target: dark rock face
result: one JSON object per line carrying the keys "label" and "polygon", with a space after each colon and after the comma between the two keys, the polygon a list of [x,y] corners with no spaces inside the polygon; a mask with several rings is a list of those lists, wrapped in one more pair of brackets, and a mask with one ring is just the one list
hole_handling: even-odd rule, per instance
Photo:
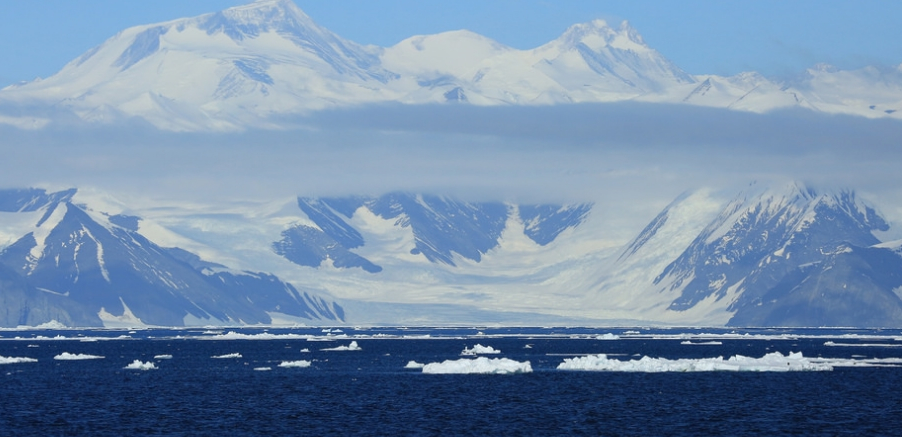
{"label": "dark rock face", "polygon": [[[296,264],[312,267],[319,267],[326,259],[330,259],[335,267],[351,268],[358,267],[370,273],[379,273],[383,268],[350,251],[366,244],[359,232],[344,219],[351,219],[357,209],[363,207],[382,219],[395,220],[397,225],[412,230],[415,241],[414,254],[422,254],[431,262],[455,266],[454,257],[458,256],[478,262],[486,252],[498,246],[500,237],[515,208],[500,202],[470,203],[444,197],[403,193],[390,193],[377,198],[355,197],[311,199],[298,198],[299,207],[317,227],[298,225],[283,232],[281,240],[273,244],[274,250]],[[517,208],[525,227],[524,234],[537,243],[544,246],[555,240],[560,233],[583,222],[591,210],[592,204],[570,205],[524,205]]]}
{"label": "dark rock face", "polygon": [[738,326],[902,326],[902,301],[892,291],[894,279],[893,266],[898,270],[900,257],[891,251],[867,248],[879,242],[870,231],[887,229],[887,224],[873,209],[860,202],[850,190],[834,194],[820,194],[809,188],[797,185],[784,192],[738,197],[695,239],[692,244],[655,279],[655,284],[671,289],[682,289],[681,295],[670,304],[670,310],[684,311],[709,298],[720,299],[733,296],[728,309],[735,312],[728,324]]}
{"label": "dark rock face", "polygon": [[897,327],[902,325],[902,301],[896,291],[902,287],[902,257],[887,248],[866,248],[842,245],[819,262],[801,266],[788,273],[759,299],[761,305],[749,306],[740,311],[730,320],[730,324],[736,326],[798,326],[813,327],[828,326]]}

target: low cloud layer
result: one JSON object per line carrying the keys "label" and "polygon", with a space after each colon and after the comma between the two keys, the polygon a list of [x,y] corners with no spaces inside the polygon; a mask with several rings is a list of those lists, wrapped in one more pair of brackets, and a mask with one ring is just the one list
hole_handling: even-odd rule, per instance
{"label": "low cloud layer", "polygon": [[824,115],[802,110],[757,114],[682,105],[618,103],[532,107],[477,107],[466,105],[411,106],[396,105],[325,111],[289,120],[297,129],[219,134],[162,133],[139,123],[124,127],[72,125],[35,131],[0,128],[5,157],[0,164],[0,185],[7,187],[38,186],[92,186],[118,194],[165,199],[214,201],[273,198],[298,195],[378,194],[396,190],[439,193],[475,200],[554,201],[592,201],[644,215],[653,214],[682,191],[705,186],[728,191],[756,180],[800,180],[828,188],[849,186],[871,200],[892,220],[902,219],[902,178],[898,169],[902,163],[902,122]]}

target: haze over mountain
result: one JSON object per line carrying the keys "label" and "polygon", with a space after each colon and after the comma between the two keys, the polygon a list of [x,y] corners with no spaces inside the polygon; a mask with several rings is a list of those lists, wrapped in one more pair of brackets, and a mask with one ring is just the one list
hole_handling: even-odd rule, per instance
{"label": "haze over mountain", "polygon": [[874,68],[843,72],[820,64],[792,82],[775,83],[752,71],[729,77],[687,74],[645,43],[638,31],[625,22],[613,25],[600,20],[573,25],[557,39],[530,50],[516,50],[466,30],[411,37],[391,47],[364,46],[345,39],[318,25],[289,0],[262,0],[212,14],[126,29],[73,61],[52,77],[0,90],[1,121],[25,128],[41,128],[67,112],[85,121],[111,123],[137,116],[162,129],[181,131],[209,131],[292,126],[291,117],[327,108],[391,102],[410,104],[465,102],[476,105],[546,105],[586,102],[632,101],[689,104],[756,112],[799,107],[821,112],[899,119],[902,106],[902,67],[886,71]]}

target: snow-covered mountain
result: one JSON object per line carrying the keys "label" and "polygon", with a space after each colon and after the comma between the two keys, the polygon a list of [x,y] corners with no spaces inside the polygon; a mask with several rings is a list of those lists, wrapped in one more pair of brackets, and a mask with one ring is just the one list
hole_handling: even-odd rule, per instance
{"label": "snow-covered mountain", "polygon": [[[753,186],[719,209],[689,243],[681,242],[682,251],[659,271],[661,261],[645,273],[657,272],[653,279],[646,275],[642,296],[664,296],[655,308],[661,317],[688,323],[702,319],[740,326],[899,326],[902,322],[902,303],[898,291],[902,283],[902,256],[880,246],[872,231],[888,229],[888,225],[872,207],[858,199],[853,191],[821,192],[802,184],[794,183],[776,189]],[[621,259],[642,258],[661,252],[659,247],[647,248],[663,231],[674,232],[667,223],[678,201],[654,221],[624,252]]]}
{"label": "snow-covered mountain", "polygon": [[597,204],[518,204],[506,202],[469,202],[449,197],[398,192],[372,196],[279,199],[233,205],[157,204],[134,209],[96,191],[4,190],[0,194],[0,321],[5,326],[56,321],[70,325],[148,324],[152,325],[281,323],[426,324],[468,323],[673,324],[717,326],[902,326],[902,242],[880,242],[874,233],[889,226],[876,210],[849,190],[819,191],[802,183],[773,186],[753,184],[731,199],[711,190],[688,191],[669,204],[628,242],[609,237],[609,225]]}
{"label": "snow-covered mountain", "polygon": [[315,294],[301,291],[270,274],[244,271],[233,271],[220,264],[204,262],[197,255],[180,248],[163,248],[150,241],[138,232],[139,217],[101,212],[76,203],[77,190],[52,193],[33,189],[0,191],[0,210],[6,225],[13,224],[11,233],[4,232],[4,239],[11,242],[0,249],[0,281],[11,284],[0,287],[1,326],[34,325],[54,320],[70,326],[131,325],[181,326],[187,324],[269,324],[281,322],[340,322],[344,315],[340,306]]}
{"label": "snow-covered mountain", "polygon": [[890,71],[868,68],[856,71],[838,71],[825,66],[816,67],[792,83],[775,83],[753,72],[729,77],[689,75],[648,45],[626,22],[614,27],[599,19],[569,27],[560,38],[531,50],[518,50],[466,30],[411,37],[390,48],[364,46],[344,39],[317,24],[289,0],[262,0],[216,13],[126,29],[68,64],[54,76],[0,89],[0,103],[10,114],[0,114],[0,122],[26,128],[42,128],[53,121],[44,114],[54,111],[71,112],[84,121],[112,123],[137,116],[162,129],[181,131],[284,127],[285,117],[326,108],[384,102],[418,103],[465,102],[479,105],[635,101],[681,103],[763,112],[778,108],[801,107],[832,113],[848,113],[871,117],[902,118],[902,66]]}

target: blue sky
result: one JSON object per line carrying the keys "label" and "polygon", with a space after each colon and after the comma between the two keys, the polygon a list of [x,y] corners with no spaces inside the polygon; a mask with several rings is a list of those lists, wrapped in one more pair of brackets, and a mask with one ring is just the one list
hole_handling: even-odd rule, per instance
{"label": "blue sky", "polygon": [[[895,0],[757,0],[753,1],[715,0],[652,1],[648,0],[465,0],[443,1],[402,0],[295,0],[296,4],[320,24],[346,38],[361,43],[388,46],[413,35],[466,28],[517,48],[533,48],[557,37],[571,24],[602,18],[614,23],[626,18],[652,46],[689,73],[730,75],[751,70],[776,78],[794,75],[821,61],[846,69],[872,65],[896,66],[902,63],[902,2]],[[241,0],[1,0],[0,5],[0,86],[53,74],[66,63],[124,28],[213,12],[246,2]]]}

